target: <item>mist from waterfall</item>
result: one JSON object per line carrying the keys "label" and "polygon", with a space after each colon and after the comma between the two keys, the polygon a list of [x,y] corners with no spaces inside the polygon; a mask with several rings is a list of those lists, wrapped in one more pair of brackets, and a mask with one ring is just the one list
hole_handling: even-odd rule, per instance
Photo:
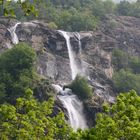
{"label": "mist from waterfall", "polygon": [[8,29],[9,33],[10,32],[13,44],[18,44],[19,42],[18,37],[16,33],[16,28],[17,28],[20,23],[21,25],[21,22],[17,22],[15,25]]}
{"label": "mist from waterfall", "polygon": [[74,130],[77,130],[79,128],[84,129],[88,128],[87,123],[83,109],[83,103],[79,100],[77,96],[73,94],[71,90],[67,88],[64,90],[58,85],[52,84],[52,85],[56,91],[58,93],[59,93],[57,96],[63,105],[67,110],[68,115],[69,119],[69,123]]}
{"label": "mist from waterfall", "polygon": [[79,53],[81,65],[81,68],[80,75],[85,76],[86,75],[84,63],[82,59],[82,51],[81,38],[80,34],[77,32],[76,35],[78,39]]}
{"label": "mist from waterfall", "polygon": [[78,68],[76,64],[74,53],[72,49],[70,41],[70,37],[67,32],[60,30],[59,31],[64,37],[65,38],[68,51],[68,53],[70,61],[70,65],[72,78],[74,80],[76,76],[79,72]]}

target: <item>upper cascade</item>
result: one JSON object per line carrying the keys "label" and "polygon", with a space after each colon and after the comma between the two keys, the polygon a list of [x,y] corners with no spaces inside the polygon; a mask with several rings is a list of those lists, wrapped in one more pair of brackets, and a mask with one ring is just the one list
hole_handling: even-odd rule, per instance
{"label": "upper cascade", "polygon": [[86,65],[85,67],[84,62],[82,58],[82,50],[81,37],[79,33],[77,32],[76,31],[76,35],[78,39],[79,50],[79,54],[80,58],[81,66],[80,74],[84,76],[86,75],[85,69]]}
{"label": "upper cascade", "polygon": [[70,65],[72,78],[74,80],[77,74],[81,73],[80,72],[76,63],[75,56],[75,54],[73,50],[72,49],[70,41],[70,37],[67,32],[61,30],[57,31],[62,34],[64,37],[65,38],[68,51],[68,53],[70,61]]}
{"label": "upper cascade", "polygon": [[16,33],[16,28],[19,27],[17,26],[21,24],[21,22],[17,22],[15,25],[8,29],[9,33],[10,32],[13,44],[18,44],[19,42],[19,41],[18,37]]}

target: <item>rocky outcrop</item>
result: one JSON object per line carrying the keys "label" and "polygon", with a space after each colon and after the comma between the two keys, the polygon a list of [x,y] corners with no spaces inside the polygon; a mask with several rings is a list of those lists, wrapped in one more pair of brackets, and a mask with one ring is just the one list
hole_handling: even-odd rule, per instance
{"label": "rocky outcrop", "polygon": [[[82,67],[84,70],[84,74],[85,74],[94,90],[94,94],[97,97],[103,98],[112,102],[113,100],[112,96],[116,96],[117,93],[113,90],[113,86],[111,78],[113,74],[112,57],[112,52],[114,48],[120,48],[131,55],[136,55],[140,56],[140,18],[128,17],[116,16],[108,15],[101,24],[99,28],[95,31],[85,32],[79,32],[80,39],[77,32],[71,32],[67,34],[69,34],[72,47],[77,57],[76,58],[79,63],[82,63]],[[17,26],[16,33],[20,42],[26,42],[30,44],[36,51],[38,57],[36,67],[39,74],[46,77],[50,77],[54,83],[58,83],[62,85],[69,83],[71,80],[71,72],[65,38],[56,30],[51,30],[47,28],[47,24],[35,21],[25,22]],[[0,53],[7,49],[12,47],[13,45],[9,31],[7,29],[14,25],[17,21],[14,19],[0,18]],[[96,109],[94,110],[100,111],[100,108],[93,105],[89,110]],[[80,51],[79,44],[79,38],[81,45],[81,49]]]}
{"label": "rocky outcrop", "polygon": [[[109,93],[114,94],[112,87],[111,79],[113,74],[113,69],[111,61],[112,61],[112,50],[115,48],[120,48],[132,55],[140,55],[140,19],[132,17],[128,17],[116,16],[108,15],[103,22],[99,28],[99,29],[93,32],[80,32],[80,38],[82,51],[79,56],[79,39],[77,33],[69,33],[71,44],[77,56],[77,60],[80,56],[81,57],[84,69],[86,75],[89,79],[96,91],[102,90],[103,88],[99,88],[102,86]],[[24,22],[17,26],[16,33],[18,36],[20,42],[28,42],[36,51],[38,55],[37,68],[38,72],[44,76],[48,76],[56,82],[61,84],[68,83],[71,79],[70,73],[71,73],[69,64],[68,53],[65,40],[63,36],[57,31],[48,29],[46,24],[42,22],[34,21],[29,22]],[[7,29],[14,25],[17,22],[16,19],[0,18],[0,52],[1,52],[8,48],[11,48],[13,45],[11,41],[11,37],[9,32]],[[96,86],[100,84],[101,86]]]}

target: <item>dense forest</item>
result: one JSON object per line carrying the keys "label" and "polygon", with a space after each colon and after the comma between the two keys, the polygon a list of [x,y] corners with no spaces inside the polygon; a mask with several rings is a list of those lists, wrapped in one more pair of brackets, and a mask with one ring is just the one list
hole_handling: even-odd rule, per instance
{"label": "dense forest", "polygon": [[140,1],[138,0],[135,2],[129,3],[131,2],[126,1],[122,1],[119,3],[114,3],[113,1],[109,0],[101,1],[103,0],[66,0],[68,1],[62,0],[57,1],[53,0],[45,0],[37,1],[37,0],[32,3],[33,2],[26,1],[22,3],[18,2],[19,3],[11,2],[6,2],[1,4],[1,14],[5,14],[6,16],[10,15],[15,16],[16,14],[16,18],[22,21],[33,20],[31,19],[46,20],[47,22],[49,27],[53,29],[61,29],[69,31],[77,31],[88,30],[92,30],[96,29],[101,20],[103,20],[107,14],[112,14],[125,16],[129,16],[140,17]]}
{"label": "dense forest", "polygon": [[[109,103],[105,101],[102,105],[101,110],[96,116],[96,123],[90,128],[83,130],[79,129],[75,131],[71,128],[65,119],[65,116],[61,109],[56,108],[55,96],[55,92],[51,84],[52,80],[47,77],[44,77],[37,73],[36,62],[37,64],[37,52],[27,43],[20,43],[0,54],[0,139],[3,140],[140,140],[140,72],[140,56],[132,56],[120,49],[113,49],[112,56],[112,64],[115,70],[112,79],[112,85],[119,94],[118,95],[114,103]],[[100,0],[48,0],[17,2],[0,0],[0,15],[18,19],[20,21],[38,20],[47,22],[49,29],[62,29],[68,31],[94,31],[98,28],[100,23],[105,19],[107,15],[130,16],[140,18],[140,1],[138,0],[135,2],[121,1],[119,4],[109,0],[104,1]],[[89,100],[94,98],[93,90],[89,84],[87,78],[77,75],[75,79],[70,84],[65,86],[64,88],[69,88],[77,95],[79,99],[85,103]]]}

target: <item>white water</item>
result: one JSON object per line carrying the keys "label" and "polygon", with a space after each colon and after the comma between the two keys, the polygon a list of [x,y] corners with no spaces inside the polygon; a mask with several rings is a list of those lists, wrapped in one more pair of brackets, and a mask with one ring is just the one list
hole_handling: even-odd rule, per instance
{"label": "white water", "polygon": [[76,95],[72,94],[72,91],[71,90],[67,88],[64,90],[58,85],[52,84],[52,85],[56,91],[58,93],[59,93],[57,96],[62,103],[63,105],[67,110],[69,118],[69,122],[71,126],[74,130],[77,130],[79,128],[83,129],[88,128],[85,116],[83,110],[83,103],[78,99]]}
{"label": "white water", "polygon": [[72,78],[74,81],[74,79],[79,72],[78,68],[75,61],[74,53],[71,46],[70,42],[70,38],[67,32],[59,30],[59,31],[64,37],[66,41],[68,52],[70,61],[70,65]]}
{"label": "white water", "polygon": [[63,95],[58,95],[58,97],[66,109],[67,109],[69,118],[69,122],[71,126],[74,130],[77,130],[79,128],[83,129],[87,128],[86,119],[83,112],[83,106],[82,102],[78,99],[76,95],[73,94],[69,95],[71,94],[67,94]]}
{"label": "white water", "polygon": [[81,68],[80,73],[82,76],[86,76],[85,68],[84,63],[82,59],[82,50],[81,41],[81,37],[79,33],[77,32],[78,43],[79,47],[79,52],[81,64]]}
{"label": "white water", "polygon": [[17,26],[22,23],[20,22],[17,23],[9,29],[7,30],[10,32],[13,44],[18,44],[19,42],[18,37],[15,31],[16,31]]}
{"label": "white water", "polygon": [[[69,122],[71,126],[74,130],[77,130],[79,128],[83,129],[88,128],[86,120],[83,109],[83,103],[80,101],[76,95],[72,94],[72,91],[70,89],[66,89],[64,90],[58,85],[53,84],[52,86],[53,86],[57,93],[59,93],[58,97],[60,101],[61,101],[63,105],[67,110],[69,118]],[[59,30],[59,31],[64,37],[65,38],[68,51],[70,62],[70,64],[72,79],[74,79],[78,73],[79,75],[81,70],[79,70],[76,62],[75,55],[72,49],[70,42],[70,37],[67,32]],[[80,35],[78,34],[80,54],[81,56],[81,48]]]}

